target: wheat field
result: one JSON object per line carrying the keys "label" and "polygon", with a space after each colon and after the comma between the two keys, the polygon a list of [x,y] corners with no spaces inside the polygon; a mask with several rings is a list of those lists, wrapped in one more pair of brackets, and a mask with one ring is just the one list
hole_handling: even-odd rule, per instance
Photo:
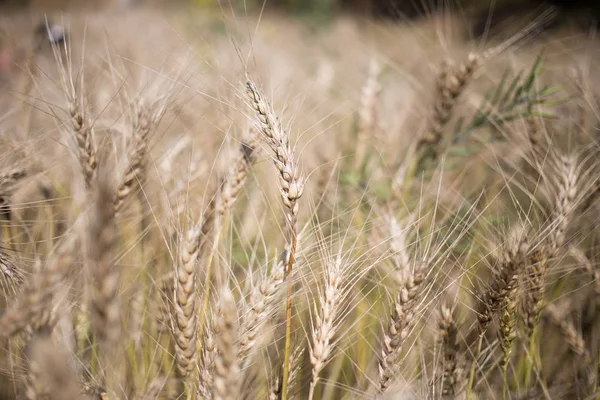
{"label": "wheat field", "polygon": [[599,44],[594,33],[562,25],[545,32],[541,27],[557,15],[544,9],[529,22],[481,36],[470,35],[468,17],[456,10],[407,21],[377,20],[342,13],[322,25],[275,11],[221,7],[188,6],[166,10],[153,7],[41,13],[35,9],[0,15],[0,399],[600,399],[600,147],[597,66]]}

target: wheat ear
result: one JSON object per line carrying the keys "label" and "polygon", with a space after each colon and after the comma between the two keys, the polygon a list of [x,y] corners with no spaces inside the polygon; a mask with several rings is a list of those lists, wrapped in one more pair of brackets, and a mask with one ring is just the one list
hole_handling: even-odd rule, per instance
{"label": "wheat ear", "polygon": [[389,322],[387,331],[384,335],[381,357],[379,361],[379,390],[382,392],[386,391],[393,381],[398,369],[403,345],[417,321],[417,309],[423,294],[423,288],[427,275],[425,265],[419,264],[414,267],[412,272],[400,287],[398,294],[394,302],[394,308]]}
{"label": "wheat ear", "polygon": [[458,330],[452,314],[452,310],[443,304],[440,310],[440,319],[438,324],[439,330],[439,335],[442,343],[443,361],[443,371],[442,396],[454,396],[459,379],[458,358],[459,351],[457,341]]}
{"label": "wheat ear", "polygon": [[133,126],[133,135],[130,141],[128,152],[128,163],[125,171],[118,186],[113,201],[115,213],[120,212],[124,203],[131,193],[136,182],[142,182],[146,176],[146,168],[148,148],[148,141],[151,133],[154,127],[162,115],[163,109],[161,108],[156,109],[153,107],[144,103],[138,103],[136,106],[135,120]]}
{"label": "wheat ear", "polygon": [[272,266],[269,274],[264,280],[254,287],[251,293],[249,302],[247,306],[247,311],[242,315],[240,329],[240,338],[238,356],[240,365],[244,365],[245,361],[250,355],[256,343],[258,335],[262,328],[269,318],[283,280],[283,266],[281,262]]}
{"label": "wheat ear", "polygon": [[282,380],[282,400],[286,400],[289,371],[289,362],[291,339],[292,287],[292,274],[297,244],[297,220],[299,208],[298,201],[302,195],[304,188],[304,180],[299,171],[295,158],[295,150],[290,144],[289,137],[282,127],[269,104],[265,101],[252,81],[248,79],[246,84],[248,97],[258,120],[258,127],[263,137],[275,155],[274,162],[279,174],[280,191],[283,204],[288,210],[286,214],[290,234],[288,259],[286,269],[287,288],[286,311],[286,330],[284,356],[284,366]]}
{"label": "wheat ear", "polygon": [[313,398],[315,389],[319,379],[319,374],[329,360],[330,354],[333,347],[331,340],[335,334],[338,326],[338,321],[336,321],[344,295],[344,291],[342,279],[343,269],[341,258],[339,256],[328,262],[325,273],[325,287],[323,291],[319,296],[320,307],[315,306],[316,321],[312,333],[312,346],[310,350],[310,359],[312,366],[312,379],[310,385],[309,400]]}
{"label": "wheat ear", "polygon": [[237,331],[237,312],[235,302],[230,291],[223,288],[219,299],[220,305],[220,314],[217,321],[217,326],[218,334],[216,340],[217,353],[214,370],[215,375],[212,390],[213,400],[234,400],[239,398],[239,367],[237,361],[237,351],[236,347]]}
{"label": "wheat ear", "polygon": [[49,334],[40,334],[33,337],[28,347],[28,377],[26,391],[26,395],[29,400],[45,399],[54,400],[76,400],[81,399],[80,389],[76,379],[75,380],[76,373],[68,368],[70,354],[62,347],[53,342]]}
{"label": "wheat ear", "polygon": [[52,305],[55,293],[59,286],[66,281],[69,273],[73,264],[74,251],[73,242],[68,242],[60,246],[47,269],[41,271],[35,275],[27,286],[23,288],[21,295],[6,309],[0,318],[0,340],[5,340],[17,334],[22,331],[30,325],[42,326],[47,324],[49,316],[48,312]]}
{"label": "wheat ear", "polygon": [[176,360],[179,373],[186,378],[191,375],[195,367],[197,346],[197,295],[196,291],[197,279],[196,271],[200,245],[198,238],[200,229],[196,226],[187,231],[186,235],[180,238],[180,248],[175,270],[174,332],[176,348]]}
{"label": "wheat ear", "polygon": [[454,108],[460,95],[461,95],[477,69],[480,65],[481,59],[477,54],[471,53],[466,61],[452,72],[447,62],[443,64],[437,78],[436,94],[437,96],[433,111],[426,134],[421,138],[417,144],[417,151],[422,151],[427,148],[430,150],[430,157],[434,159],[438,158],[439,154],[439,146],[442,140],[442,136],[446,126],[452,117]]}

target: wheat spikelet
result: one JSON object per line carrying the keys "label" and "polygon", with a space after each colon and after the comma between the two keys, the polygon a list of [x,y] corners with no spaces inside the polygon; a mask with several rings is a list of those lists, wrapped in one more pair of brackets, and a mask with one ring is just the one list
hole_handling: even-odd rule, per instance
{"label": "wheat spikelet", "polygon": [[70,356],[66,350],[52,341],[49,335],[36,335],[31,341],[28,347],[28,377],[26,391],[26,395],[29,400],[46,399],[53,400],[76,400],[81,399],[80,389],[77,382],[75,371],[70,370],[68,361]]}
{"label": "wheat spikelet", "polygon": [[19,297],[14,300],[7,308],[0,318],[0,340],[5,340],[17,334],[22,331],[30,325],[44,326],[48,324],[49,311],[52,307],[54,295],[60,285],[67,281],[67,278],[73,264],[74,251],[73,246],[74,242],[66,242],[58,248],[52,260],[47,268],[33,276],[31,281],[24,287]]}
{"label": "wheat spikelet", "polygon": [[280,287],[283,282],[283,265],[280,261],[272,266],[269,274],[264,280],[254,287],[251,293],[249,302],[247,306],[247,311],[242,315],[240,327],[240,335],[238,357],[240,365],[243,365],[247,358],[251,353],[256,343],[258,334],[270,316]]}
{"label": "wheat spikelet", "polygon": [[196,282],[197,278],[196,265],[200,248],[199,237],[200,228],[196,227],[189,229],[185,237],[180,239],[180,246],[179,255],[175,271],[175,296],[174,307],[175,319],[173,328],[176,345],[176,359],[180,375],[187,377],[192,373],[195,367],[196,358],[197,336],[197,304]]}
{"label": "wheat spikelet", "polygon": [[0,247],[0,289],[5,296],[12,298],[16,293],[18,288],[23,284],[24,278],[23,272]]}
{"label": "wheat spikelet", "polygon": [[295,158],[295,152],[290,144],[288,135],[282,128],[280,123],[268,104],[264,101],[254,83],[250,79],[247,82],[247,91],[252,107],[256,112],[259,123],[259,128],[265,139],[275,155],[274,163],[280,175],[281,196],[283,203],[288,209],[288,222],[292,228],[292,236],[295,236],[295,229],[299,207],[297,201],[302,195],[304,187],[304,180],[299,171]]}
{"label": "wheat spikelet", "polygon": [[550,321],[560,328],[560,331],[565,341],[568,345],[571,351],[582,358],[587,365],[591,360],[591,356],[585,345],[585,341],[582,335],[576,328],[572,321],[563,315],[561,313],[555,305],[550,304],[546,307],[545,314],[549,317]]}
{"label": "wheat spikelet", "polygon": [[323,291],[319,296],[320,309],[315,305],[316,320],[312,332],[312,345],[310,351],[310,359],[312,366],[312,378],[310,386],[309,399],[313,399],[314,391],[319,379],[319,374],[329,360],[330,354],[333,347],[331,340],[335,334],[338,326],[336,320],[344,294],[342,283],[343,266],[341,258],[338,256],[327,263],[325,274],[325,287]]}
{"label": "wheat spikelet", "polygon": [[451,70],[449,64],[444,62],[437,78],[437,86],[436,88],[437,96],[427,132],[419,141],[417,145],[417,150],[421,151],[427,148],[431,149],[431,157],[435,159],[439,156],[439,147],[445,127],[452,117],[453,111],[459,97],[463,92],[468,82],[470,81],[480,64],[481,59],[477,54],[471,53],[468,57],[467,61],[456,69]]}
{"label": "wheat spikelet", "polygon": [[[289,359],[290,371],[288,378],[288,384],[287,386],[290,393],[289,399],[293,399],[294,388],[298,380],[301,370],[301,361],[305,350],[304,346],[297,346],[294,351],[290,355]],[[281,370],[275,376],[269,394],[269,400],[280,400],[282,393]]]}
{"label": "wheat spikelet", "polygon": [[379,361],[379,388],[383,393],[391,385],[398,369],[403,344],[409,335],[417,320],[416,312],[423,293],[423,287],[426,277],[425,265],[420,264],[415,266],[411,274],[405,282],[401,284],[399,292],[394,303],[394,307],[387,331],[384,336],[381,357]]}
{"label": "wheat spikelet", "polygon": [[503,392],[505,397],[508,387],[507,372],[511,354],[512,354],[512,344],[516,336],[516,322],[517,318],[516,311],[516,304],[517,288],[515,287],[502,299],[500,325],[500,342],[503,352],[503,356],[500,363],[503,373]]}
{"label": "wheat spikelet", "polygon": [[215,400],[233,400],[238,398],[239,394],[239,367],[237,363],[236,334],[237,312],[235,302],[231,293],[229,290],[223,289],[219,298],[220,306],[220,314],[218,318],[217,325],[218,333],[216,339],[216,345],[218,353],[215,360],[214,375],[214,380],[212,390],[212,398]]}
{"label": "wheat spikelet", "polygon": [[459,381],[459,371],[457,358],[459,353],[457,338],[458,330],[452,315],[452,310],[445,305],[442,305],[440,311],[440,319],[438,324],[439,330],[439,335],[442,343],[443,361],[443,372],[442,395],[447,396],[453,396],[456,392]]}
{"label": "wheat spikelet", "polygon": [[283,204],[287,209],[286,217],[290,234],[289,243],[289,251],[287,255],[286,277],[287,281],[286,314],[286,327],[283,374],[282,379],[282,400],[286,400],[289,371],[289,359],[291,344],[292,290],[292,275],[297,243],[297,221],[299,209],[298,201],[302,195],[304,188],[304,179],[301,175],[295,159],[295,152],[290,144],[288,135],[282,128],[270,105],[266,103],[253,82],[249,78],[246,83],[247,93],[251,106],[255,112],[258,120],[258,127],[265,140],[275,155],[274,162],[279,174],[280,192]]}
{"label": "wheat spikelet", "polygon": [[133,126],[133,135],[130,141],[129,149],[128,162],[127,166],[119,184],[113,201],[115,212],[118,213],[123,206],[124,202],[130,195],[136,182],[143,182],[146,177],[146,168],[148,148],[148,140],[152,130],[162,115],[163,109],[141,102],[136,104],[135,120]]}
{"label": "wheat spikelet", "polygon": [[378,75],[380,74],[381,68],[376,59],[372,58],[369,64],[369,70],[367,79],[361,91],[360,104],[358,112],[357,143],[355,159],[355,166],[360,167],[364,161],[366,154],[366,148],[369,136],[374,137],[378,122],[378,115],[377,102],[382,88],[378,81]]}
{"label": "wheat spikelet", "polygon": [[94,143],[94,130],[90,120],[87,117],[85,110],[85,105],[78,103],[75,93],[71,93],[68,97],[69,114],[71,118],[71,125],[77,144],[80,165],[87,188],[91,186],[96,171],[97,165],[96,151]]}
{"label": "wheat spikelet", "polygon": [[489,288],[484,294],[479,302],[477,313],[479,324],[479,330],[481,334],[485,333],[494,316],[501,309],[503,302],[506,298],[516,287],[519,273],[524,264],[524,257],[526,254],[528,245],[524,236],[515,238],[514,243],[508,243],[502,254],[495,260],[493,268],[494,276]]}
{"label": "wheat spikelet", "polygon": [[205,330],[203,337],[202,356],[201,355],[200,371],[198,383],[198,394],[201,398],[208,399],[212,399],[212,392],[214,381],[214,376],[215,360],[217,356],[217,351],[212,330],[209,328]]}
{"label": "wheat spikelet", "polygon": [[90,296],[90,307],[91,325],[101,348],[109,355],[113,355],[119,340],[120,330],[120,308],[118,295],[119,283],[119,273],[113,261],[114,242],[116,235],[114,216],[114,210],[111,205],[112,191],[104,182],[97,189],[94,209],[89,226],[89,260],[90,275],[92,279],[92,286]]}
{"label": "wheat spikelet", "polygon": [[221,188],[220,195],[220,201],[218,207],[218,211],[221,217],[231,208],[237,197],[244,185],[251,167],[255,160],[255,151],[257,144],[257,138],[255,134],[251,133],[248,138],[248,142],[240,144],[240,157],[236,163],[231,167],[227,175],[227,177]]}
{"label": "wheat spikelet", "polygon": [[547,237],[529,257],[528,264],[528,276],[526,281],[525,302],[523,309],[527,332],[531,335],[538,322],[543,303],[545,291],[545,278],[549,260],[554,257],[559,249],[564,243],[567,229],[572,218],[579,186],[579,170],[576,158],[568,155],[556,155],[556,171],[559,180]]}

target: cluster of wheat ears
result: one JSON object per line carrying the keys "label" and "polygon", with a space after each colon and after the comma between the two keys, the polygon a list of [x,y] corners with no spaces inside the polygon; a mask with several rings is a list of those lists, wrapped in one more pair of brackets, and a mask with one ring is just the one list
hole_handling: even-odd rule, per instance
{"label": "cluster of wheat ears", "polygon": [[[122,113],[115,120],[93,115],[87,90],[99,90],[74,64],[69,40],[52,46],[62,103],[20,99],[14,132],[42,112],[53,140],[43,149],[30,150],[31,136],[2,132],[0,183],[2,230],[0,245],[0,321],[2,398],[55,399],[186,399],[491,398],[591,399],[600,396],[600,232],[597,228],[600,186],[599,145],[594,129],[594,99],[586,95],[584,79],[573,78],[582,96],[567,96],[553,86],[544,86],[543,58],[521,73],[511,72],[492,83],[469,113],[464,93],[487,67],[508,51],[505,46],[441,61],[420,129],[399,134],[410,139],[389,157],[376,146],[395,132],[385,132],[381,107],[386,90],[385,62],[373,56],[352,115],[353,123],[339,126],[339,138],[326,137],[339,156],[310,156],[293,141],[294,122],[282,123],[282,112],[249,71],[236,76],[233,100],[212,99],[215,109],[229,103],[238,116],[222,115],[236,140],[200,145],[202,156],[215,150],[210,164],[190,153],[190,134],[175,133],[182,92],[188,81],[182,70],[168,73],[168,78],[133,91],[116,62],[108,63],[107,74],[118,89],[109,100]],[[29,90],[50,75],[31,68]],[[50,160],[37,154],[46,149],[60,155]],[[157,152],[155,144],[161,140],[169,144]]]}

